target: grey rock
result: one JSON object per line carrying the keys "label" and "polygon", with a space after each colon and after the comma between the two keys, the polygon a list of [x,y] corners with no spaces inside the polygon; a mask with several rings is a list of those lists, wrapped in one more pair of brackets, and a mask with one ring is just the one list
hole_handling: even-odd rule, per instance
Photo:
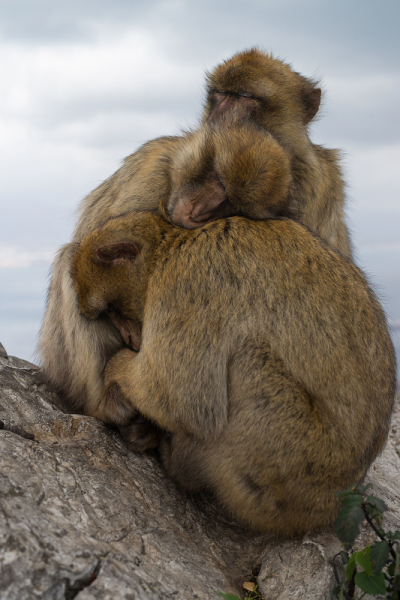
{"label": "grey rock", "polygon": [[36,369],[18,367],[0,358],[0,600],[52,599],[105,600],[161,599],[172,598],[205,600],[216,598],[216,591],[241,593],[241,583],[250,577],[253,566],[260,563],[266,539],[248,531],[225,518],[207,498],[191,498],[183,494],[167,479],[154,456],[130,453],[117,434],[93,418],[63,412],[60,399],[46,387]]}
{"label": "grey rock", "polygon": [[14,366],[20,368],[28,368],[39,369],[36,365],[24,359],[19,358],[14,356],[9,356],[4,346],[0,342],[0,358],[1,364],[6,365]]}
{"label": "grey rock", "polygon": [[[0,600],[94,600],[217,599],[216,591],[243,595],[242,583],[251,579],[254,568],[262,563],[258,581],[265,600],[304,598],[308,600],[329,598],[333,583],[332,557],[340,550],[340,544],[332,533],[305,536],[302,540],[280,542],[248,531],[222,514],[221,510],[206,496],[192,498],[180,492],[162,471],[155,455],[139,455],[129,452],[116,432],[90,417],[65,412],[60,398],[48,388],[36,367],[0,355]],[[368,477],[374,486],[374,492],[385,500],[390,508],[387,521],[391,528],[399,528],[400,485],[398,479],[400,463],[400,413],[397,405],[387,448],[371,469]],[[368,542],[370,534],[365,528],[358,542],[360,547]]]}
{"label": "grey rock", "polygon": [[7,357],[9,365],[14,366],[19,368],[30,369],[28,368],[34,369],[38,369],[38,367],[34,364],[24,359],[21,359],[17,357],[13,356],[9,356]]}

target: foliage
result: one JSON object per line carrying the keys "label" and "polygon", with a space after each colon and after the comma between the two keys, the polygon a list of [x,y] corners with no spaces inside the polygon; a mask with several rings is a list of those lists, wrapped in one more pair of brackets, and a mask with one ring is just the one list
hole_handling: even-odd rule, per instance
{"label": "foliage", "polygon": [[[335,530],[344,547],[344,551],[335,556],[334,561],[335,576],[337,584],[333,591],[334,596],[340,600],[353,598],[356,587],[363,592],[359,599],[368,594],[378,597],[394,600],[400,600],[400,532],[385,532],[382,527],[382,517],[387,508],[386,504],[379,498],[367,495],[370,485],[357,487],[353,486],[337,494],[344,505],[337,519]],[[357,552],[353,550],[353,544],[360,531],[360,525],[365,518],[375,533],[377,538],[376,542]],[[335,562],[339,558],[345,567],[346,584],[339,579]]]}

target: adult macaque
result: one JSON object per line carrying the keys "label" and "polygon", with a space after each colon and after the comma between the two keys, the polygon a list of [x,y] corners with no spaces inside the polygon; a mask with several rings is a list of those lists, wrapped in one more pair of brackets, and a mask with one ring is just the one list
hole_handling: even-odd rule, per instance
{"label": "adult macaque", "polygon": [[[103,386],[102,372],[107,361],[123,344],[123,338],[107,316],[101,317],[93,324],[80,314],[76,294],[71,276],[71,267],[77,244],[89,233],[112,218],[133,211],[165,209],[164,201],[168,201],[167,209],[172,221],[184,227],[195,227],[224,216],[239,214],[260,219],[271,214],[286,215],[304,224],[321,237],[332,247],[348,257],[351,253],[343,212],[343,183],[336,151],[312,145],[307,132],[308,124],[318,110],[321,91],[310,81],[292,71],[288,65],[256,49],[237,55],[216,68],[208,77],[208,96],[204,111],[203,126],[200,131],[176,137],[164,137],[147,143],[139,151],[127,158],[121,168],[83,201],[77,226],[71,243],[61,249],[54,263],[46,310],[40,337],[39,348],[43,370],[58,391],[62,393],[71,409],[91,415],[96,413]],[[267,134],[277,153],[281,153],[284,176],[277,183],[282,195],[275,195],[266,214],[259,210],[260,204],[248,205],[240,204],[240,195],[235,196],[221,180],[217,169],[218,153],[215,160],[201,154],[200,148],[207,148],[203,137],[225,129],[226,139],[220,139],[222,151],[236,135],[232,151],[234,155],[240,119],[251,122],[255,135]],[[186,148],[193,157],[189,162],[194,170],[200,165],[214,164],[205,179],[201,171],[197,189],[192,180],[185,193],[176,194],[179,170],[172,170],[172,164],[185,164]],[[202,193],[200,203],[195,192],[206,183],[210,186],[212,201],[205,202],[206,194]],[[236,172],[239,180],[244,182],[249,172],[240,168],[240,160]],[[196,138],[198,142],[198,161],[196,157]],[[233,189],[241,190],[240,185],[234,184]]]}
{"label": "adult macaque", "polygon": [[316,233],[332,247],[346,256],[352,255],[343,213],[344,201],[344,188],[339,161],[338,152],[311,143],[307,131],[308,125],[318,112],[321,98],[321,90],[314,82],[293,71],[290,66],[257,49],[253,49],[236,55],[215,68],[207,77],[207,98],[203,114],[203,122],[215,122],[237,110],[244,116],[250,116],[253,121],[270,133],[283,148],[291,162],[292,184],[287,201],[297,220]]}
{"label": "adult macaque", "polygon": [[[96,319],[105,311],[113,311],[126,333],[132,328],[138,353],[124,348],[109,361],[105,371],[105,389],[95,415],[125,427],[133,449],[140,450],[159,444],[162,461],[170,475],[186,490],[209,489],[231,513],[257,530],[289,537],[332,525],[339,505],[334,493],[361,479],[385,443],[395,390],[395,358],[383,311],[360,271],[299,224],[286,218],[258,221],[235,217],[222,219],[193,230],[179,228],[151,213],[140,213],[113,219],[86,237],[75,254],[72,271],[82,313],[89,319]],[[140,430],[145,417],[170,436],[148,427]],[[138,323],[143,323],[142,337],[136,337]],[[140,422],[134,421],[138,410]]]}

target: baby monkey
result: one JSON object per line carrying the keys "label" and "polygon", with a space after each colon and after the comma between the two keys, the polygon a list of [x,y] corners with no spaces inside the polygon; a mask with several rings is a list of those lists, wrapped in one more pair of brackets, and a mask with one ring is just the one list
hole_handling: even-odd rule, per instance
{"label": "baby monkey", "polygon": [[[118,351],[107,364],[104,376],[105,388],[95,416],[122,427],[133,450],[141,450],[158,445],[165,469],[180,486],[189,491],[210,490],[228,511],[255,529],[288,537],[331,526],[338,511],[336,491],[361,480],[386,441],[395,390],[395,358],[383,311],[360,270],[295,221],[284,217],[253,221],[239,216],[223,218],[191,230],[175,226],[162,215],[175,210],[194,220],[204,218],[210,201],[223,207],[225,201],[260,207],[256,217],[279,212],[279,183],[272,185],[273,195],[264,193],[264,185],[270,181],[269,167],[256,145],[269,143],[268,135],[255,137],[253,131],[236,155],[237,145],[229,143],[229,135],[239,135],[238,130],[226,132],[226,148],[233,148],[224,161],[212,130],[206,134],[198,162],[191,157],[190,143],[171,171],[172,193],[161,202],[161,214],[138,213],[112,219],[82,240],[75,255],[72,272],[82,314],[94,320],[107,311],[131,348]],[[249,176],[236,182],[236,160],[249,161]],[[291,176],[282,162],[281,186],[289,185]],[[240,140],[246,140],[244,123]]]}
{"label": "baby monkey", "polygon": [[293,209],[288,199],[289,191],[292,180],[290,160],[287,154],[273,136],[249,119],[245,118],[235,107],[228,115],[223,115],[216,123],[206,124],[196,132],[187,135],[182,141],[180,147],[172,161],[169,172],[171,193],[162,198],[159,206],[160,212],[176,225],[191,229],[216,219],[237,215],[245,216],[255,219],[263,219],[275,216],[294,216]]}

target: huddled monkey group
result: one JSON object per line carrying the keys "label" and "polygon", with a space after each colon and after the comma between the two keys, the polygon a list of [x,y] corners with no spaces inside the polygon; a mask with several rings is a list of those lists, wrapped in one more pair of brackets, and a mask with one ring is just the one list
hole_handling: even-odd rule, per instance
{"label": "huddled monkey group", "polygon": [[156,447],[166,471],[182,488],[192,491],[209,490],[230,513],[256,530],[289,537],[331,526],[339,507],[335,492],[360,481],[386,441],[395,390],[395,356],[382,309],[361,271],[353,263],[344,214],[343,182],[337,152],[310,143],[307,126],[319,109],[321,91],[314,82],[294,72],[288,65],[257,49],[232,56],[207,76],[207,95],[202,120],[197,130],[149,142],[126,160],[120,169],[84,200],[72,242],[61,249],[54,264],[40,343],[43,370],[70,408],[118,426],[128,445],[137,452]]}

